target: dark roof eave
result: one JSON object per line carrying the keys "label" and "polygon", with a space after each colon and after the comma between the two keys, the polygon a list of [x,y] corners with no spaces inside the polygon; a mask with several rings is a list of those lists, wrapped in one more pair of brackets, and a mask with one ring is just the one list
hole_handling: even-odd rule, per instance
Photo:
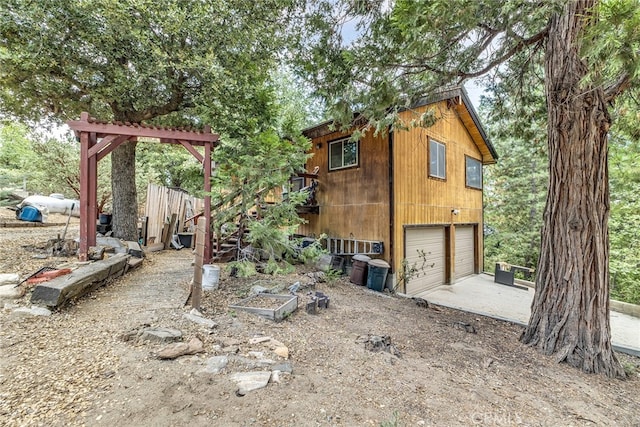
{"label": "dark roof eave", "polygon": [[495,161],[499,158],[499,157],[496,151],[488,137],[479,119],[474,107],[469,98],[464,88],[459,88],[460,90],[461,97],[474,123],[478,129],[490,152]]}

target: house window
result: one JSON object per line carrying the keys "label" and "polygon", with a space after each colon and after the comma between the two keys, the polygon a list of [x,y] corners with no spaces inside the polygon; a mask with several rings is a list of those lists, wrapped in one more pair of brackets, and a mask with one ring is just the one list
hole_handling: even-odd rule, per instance
{"label": "house window", "polygon": [[290,181],[291,181],[291,191],[296,192],[296,191],[300,191],[304,186],[304,178],[302,177],[292,177]]}
{"label": "house window", "polygon": [[431,138],[429,149],[429,176],[442,179],[446,179],[446,146],[443,144],[432,139]]}
{"label": "house window", "polygon": [[478,160],[471,157],[465,156],[466,168],[465,167],[466,180],[466,186],[477,189],[482,189],[482,163]]}
{"label": "house window", "polygon": [[335,141],[329,143],[329,170],[335,170],[358,166],[358,141],[353,141],[347,138]]}

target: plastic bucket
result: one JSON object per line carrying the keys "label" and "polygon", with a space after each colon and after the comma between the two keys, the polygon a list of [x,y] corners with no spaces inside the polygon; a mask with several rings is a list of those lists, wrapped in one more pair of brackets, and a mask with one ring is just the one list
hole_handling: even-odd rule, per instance
{"label": "plastic bucket", "polygon": [[100,225],[107,225],[111,224],[112,216],[112,214],[99,213],[99,221]]}
{"label": "plastic bucket", "polygon": [[42,216],[40,211],[36,207],[30,206],[23,206],[18,213],[18,219],[23,221],[34,222],[43,222]]}
{"label": "plastic bucket", "polygon": [[219,279],[220,273],[220,268],[215,265],[206,264],[208,265],[203,265],[202,286],[203,290],[208,291],[214,290],[218,288]]}

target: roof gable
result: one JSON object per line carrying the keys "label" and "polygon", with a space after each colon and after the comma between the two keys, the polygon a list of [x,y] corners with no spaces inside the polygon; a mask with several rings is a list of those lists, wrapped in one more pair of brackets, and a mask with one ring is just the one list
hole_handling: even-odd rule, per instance
{"label": "roof gable", "polygon": [[[455,111],[472,139],[482,154],[482,162],[486,165],[496,163],[498,156],[496,151],[487,136],[481,124],[477,114],[464,88],[460,87],[456,87],[436,92],[430,96],[424,97],[414,104],[414,108],[432,104],[447,100],[450,101],[450,105]],[[331,133],[338,132],[333,127],[334,121],[327,121],[303,130],[303,134],[310,138],[318,138]],[[354,114],[354,121],[358,119],[358,115]]]}

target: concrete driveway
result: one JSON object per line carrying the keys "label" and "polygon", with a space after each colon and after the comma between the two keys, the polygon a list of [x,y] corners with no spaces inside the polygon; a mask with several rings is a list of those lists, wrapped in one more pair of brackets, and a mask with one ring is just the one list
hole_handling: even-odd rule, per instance
{"label": "concrete driveway", "polygon": [[[508,321],[524,325],[528,323],[531,312],[531,306],[534,294],[534,289],[530,288],[523,289],[495,283],[493,276],[483,274],[470,276],[451,285],[444,285],[417,296],[431,303]],[[635,355],[640,357],[640,318],[617,312],[611,310],[610,317],[612,336],[612,342],[616,350]]]}

